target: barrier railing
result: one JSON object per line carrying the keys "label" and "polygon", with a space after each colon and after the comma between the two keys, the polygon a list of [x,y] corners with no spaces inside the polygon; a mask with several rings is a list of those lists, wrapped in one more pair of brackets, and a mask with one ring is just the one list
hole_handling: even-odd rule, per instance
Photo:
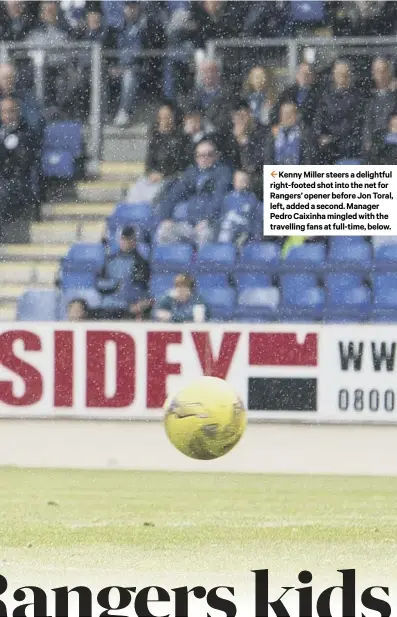
{"label": "barrier railing", "polygon": [[333,61],[336,57],[347,54],[351,56],[372,56],[378,54],[395,55],[397,42],[397,36],[380,37],[376,36],[364,37],[332,37],[317,37],[279,38],[237,38],[210,40],[207,45],[207,54],[211,57],[216,57],[222,64],[226,65],[231,56],[230,52],[237,51],[241,54],[249,55],[252,50],[265,54],[271,50],[276,50],[276,62],[273,58],[273,67],[285,69],[289,79],[293,80],[299,63],[304,59],[308,59],[312,62],[323,66]]}

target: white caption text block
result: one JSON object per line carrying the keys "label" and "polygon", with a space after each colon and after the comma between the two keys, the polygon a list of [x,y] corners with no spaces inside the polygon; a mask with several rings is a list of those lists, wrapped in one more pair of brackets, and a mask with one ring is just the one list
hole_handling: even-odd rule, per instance
{"label": "white caption text block", "polygon": [[345,165],[323,166],[318,165],[286,166],[268,166],[264,167],[264,236],[295,235],[299,236],[374,235],[397,235],[397,166],[373,165]]}

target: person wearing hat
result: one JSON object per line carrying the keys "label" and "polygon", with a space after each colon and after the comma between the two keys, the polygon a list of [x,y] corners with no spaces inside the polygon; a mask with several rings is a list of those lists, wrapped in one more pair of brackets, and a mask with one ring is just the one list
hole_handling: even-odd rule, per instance
{"label": "person wearing hat", "polygon": [[144,258],[138,250],[136,232],[132,226],[127,226],[122,229],[119,244],[119,251],[107,257],[104,267],[97,280],[97,290],[103,295],[102,310],[111,317],[130,317],[141,318],[150,308],[152,303],[148,296],[148,287],[150,276],[149,262]]}

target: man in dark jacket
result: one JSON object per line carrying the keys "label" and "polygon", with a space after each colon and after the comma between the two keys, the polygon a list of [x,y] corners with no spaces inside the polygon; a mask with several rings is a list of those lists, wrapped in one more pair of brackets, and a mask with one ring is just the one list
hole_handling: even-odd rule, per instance
{"label": "man in dark jacket", "polygon": [[363,117],[362,97],[358,91],[353,88],[350,64],[344,60],[337,60],[334,65],[332,73],[332,83],[330,87],[323,95],[320,101],[313,124],[313,133],[316,143],[319,159],[319,164],[334,164],[338,159],[347,158],[354,158],[359,156],[361,148],[361,132]]}
{"label": "man in dark jacket", "polygon": [[397,96],[392,79],[392,70],[391,63],[385,58],[380,57],[375,59],[372,64],[372,76],[375,84],[375,88],[366,106],[363,133],[363,143],[362,141],[363,156],[367,157],[371,149],[374,139],[374,135],[383,132],[387,129],[390,116],[397,106]]}
{"label": "man in dark jacket", "polygon": [[160,216],[162,220],[157,231],[157,239],[159,243],[186,241],[199,245],[210,241],[213,237],[215,224],[219,218],[225,194],[231,186],[232,175],[230,168],[219,161],[219,156],[215,145],[212,141],[205,139],[196,146],[196,164],[188,168],[180,178],[172,185],[159,204]]}
{"label": "man in dark jacket", "polygon": [[286,102],[295,102],[299,111],[300,121],[306,126],[311,126],[315,114],[319,99],[319,94],[317,86],[315,84],[315,75],[311,65],[303,61],[298,67],[296,75],[296,79],[295,83],[287,87],[281,94],[270,113],[271,125],[278,125],[281,105]]}
{"label": "man in dark jacket", "polygon": [[[34,200],[31,189],[30,177],[31,167],[33,163],[33,150],[34,138],[27,125],[21,117],[18,101],[7,97],[0,102],[0,224],[3,234],[7,235],[6,228],[13,225],[20,226],[22,235],[23,220],[27,221],[31,218]],[[21,240],[15,237],[15,241],[28,241],[28,239]]]}
{"label": "man in dark jacket", "polygon": [[97,280],[97,289],[103,296],[102,309],[116,318],[131,315],[136,316],[150,306],[150,302],[147,297],[147,293],[150,276],[150,268],[148,262],[140,253],[137,248],[136,233],[134,227],[128,226],[122,230],[120,238],[120,250],[106,259],[104,267]]}
{"label": "man in dark jacket", "polygon": [[310,164],[312,161],[312,149],[307,135],[305,130],[298,122],[298,112],[296,104],[292,102],[286,102],[281,105],[279,119],[279,127],[277,133],[273,135],[267,142],[266,147],[266,164],[289,165],[297,165]]}

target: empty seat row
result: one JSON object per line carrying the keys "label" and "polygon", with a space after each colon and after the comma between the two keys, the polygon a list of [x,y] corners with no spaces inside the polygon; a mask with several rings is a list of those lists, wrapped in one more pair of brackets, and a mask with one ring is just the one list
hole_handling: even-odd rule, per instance
{"label": "empty seat row", "polygon": [[[397,288],[384,288],[371,294],[369,287],[361,286],[330,291],[317,286],[310,286],[303,289],[281,290],[276,286],[246,288],[239,291],[227,286],[222,288],[204,289],[201,294],[206,303],[210,306],[212,319],[220,321],[264,322],[275,321],[306,322],[321,321],[338,323],[375,321],[397,323]],[[26,292],[19,298],[17,306],[17,319],[21,321],[54,321],[66,319],[67,304],[73,299],[84,299],[91,309],[103,308],[101,295],[93,289],[72,289],[61,294],[55,290],[31,290]]]}

